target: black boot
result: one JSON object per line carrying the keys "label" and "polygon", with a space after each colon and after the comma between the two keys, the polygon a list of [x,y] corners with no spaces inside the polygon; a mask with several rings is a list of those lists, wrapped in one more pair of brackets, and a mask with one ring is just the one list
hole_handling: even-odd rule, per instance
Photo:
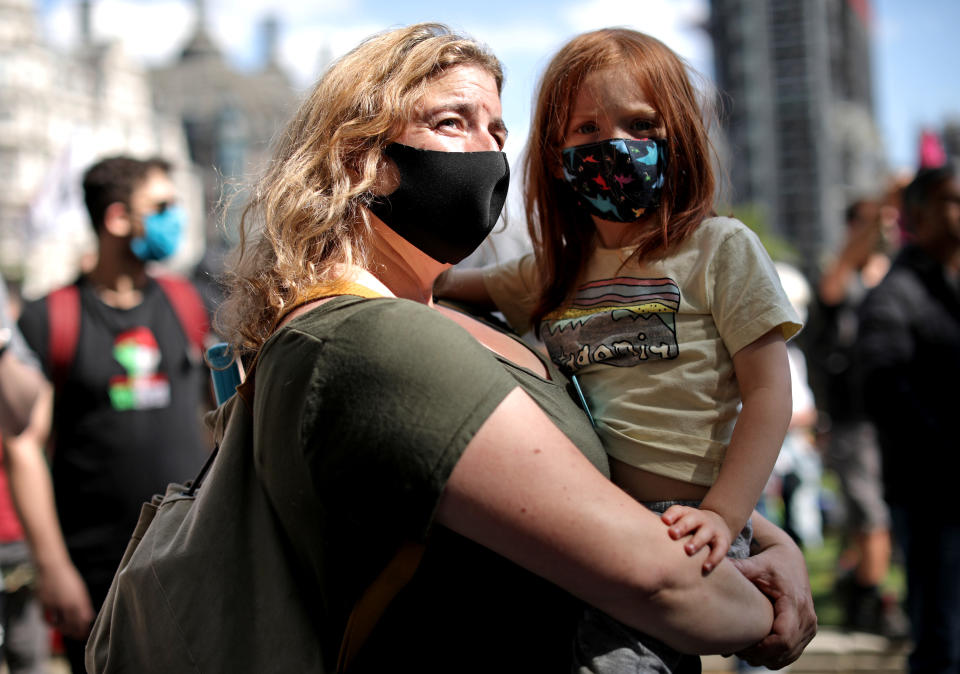
{"label": "black boot", "polygon": [[876,586],[862,586],[853,579],[851,574],[846,590],[845,613],[845,626],[847,630],[867,632],[881,635],[889,639],[905,639],[909,634],[909,623],[896,601],[887,601]]}

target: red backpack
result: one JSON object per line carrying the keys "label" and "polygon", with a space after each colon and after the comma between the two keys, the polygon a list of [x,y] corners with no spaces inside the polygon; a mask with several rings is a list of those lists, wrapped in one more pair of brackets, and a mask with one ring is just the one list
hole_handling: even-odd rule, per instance
{"label": "red backpack", "polygon": [[[79,289],[74,283],[51,292],[47,297],[47,307],[49,327],[48,362],[53,383],[57,389],[65,382],[75,357],[80,327],[80,304]],[[174,311],[191,348],[199,359],[203,354],[205,338],[209,331],[209,323],[205,307],[195,287],[186,279],[174,276],[158,276],[153,278],[157,281]]]}

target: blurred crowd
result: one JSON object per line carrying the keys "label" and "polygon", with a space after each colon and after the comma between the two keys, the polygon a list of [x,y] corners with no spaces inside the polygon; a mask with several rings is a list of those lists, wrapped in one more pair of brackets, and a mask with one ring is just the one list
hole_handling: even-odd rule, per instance
{"label": "blurred crowd", "polygon": [[[913,638],[910,671],[953,671],[948,663],[958,647],[955,629],[960,608],[959,517],[949,495],[957,463],[954,395],[949,388],[960,365],[960,256],[960,187],[955,166],[941,152],[912,175],[883,187],[846,207],[843,243],[815,279],[806,279],[790,266],[780,266],[783,286],[807,320],[803,333],[790,345],[794,409],[793,422],[764,498],[787,531],[806,549],[823,546],[825,532],[839,535],[841,543],[835,588],[845,628],[880,634],[892,639]],[[889,580],[892,565],[905,570],[907,586],[899,592]]]}

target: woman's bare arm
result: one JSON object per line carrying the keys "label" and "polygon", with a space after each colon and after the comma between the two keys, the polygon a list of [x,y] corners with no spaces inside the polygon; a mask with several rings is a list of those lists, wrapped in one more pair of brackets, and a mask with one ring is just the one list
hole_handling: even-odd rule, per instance
{"label": "woman's bare arm", "polygon": [[667,535],[667,527],[654,515],[599,473],[522,390],[516,389],[506,397],[470,442],[448,481],[437,511],[437,521],[535,572],[623,622],[660,639],[681,651],[706,653],[733,652],[753,644],[769,634],[773,619],[772,603],[726,560],[706,578],[700,573],[706,551],[690,557],[684,552],[683,541],[674,541]]}
{"label": "woman's bare arm", "polygon": [[753,665],[777,669],[787,666],[798,658],[817,632],[817,620],[805,562],[801,551],[787,534],[757,513],[752,514],[754,553],[750,558],[732,561],[739,570],[774,602],[774,620],[772,632],[757,644],[737,654]]}

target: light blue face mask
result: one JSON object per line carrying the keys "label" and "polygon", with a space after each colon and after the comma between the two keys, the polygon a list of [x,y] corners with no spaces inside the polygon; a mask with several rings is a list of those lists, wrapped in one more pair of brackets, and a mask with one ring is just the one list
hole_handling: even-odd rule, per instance
{"label": "light blue face mask", "polygon": [[168,258],[176,251],[179,246],[185,226],[185,213],[182,208],[175,206],[167,208],[161,212],[147,216],[144,220],[144,235],[140,237],[134,237],[130,244],[132,252],[140,259],[144,261],[158,261]]}

